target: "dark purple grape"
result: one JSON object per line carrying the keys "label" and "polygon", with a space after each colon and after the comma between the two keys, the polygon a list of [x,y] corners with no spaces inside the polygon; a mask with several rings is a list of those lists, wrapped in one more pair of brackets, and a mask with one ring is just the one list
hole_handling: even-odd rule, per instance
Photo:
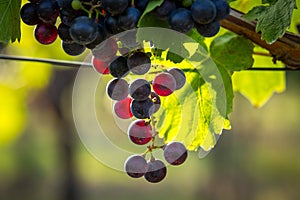
{"label": "dark purple grape", "polygon": [[86,16],[80,16],[75,19],[70,27],[70,33],[71,37],[76,43],[84,45],[88,44],[94,41],[96,38],[98,34],[98,26],[93,19],[91,19]]}
{"label": "dark purple grape", "polygon": [[128,119],[132,117],[133,115],[130,109],[130,105],[132,101],[133,100],[129,97],[126,97],[125,99],[115,102],[113,108],[115,113],[119,118],[124,119]]}
{"label": "dark purple grape", "polygon": [[154,112],[154,104],[150,98],[147,99],[143,101],[132,100],[130,107],[132,113],[136,118],[143,119],[150,118],[150,117]]}
{"label": "dark purple grape", "polygon": [[175,2],[174,2],[170,0],[164,0],[162,4],[154,9],[151,13],[152,14],[158,18],[159,19],[163,20],[167,20],[172,12],[173,11],[176,9],[176,5]]}
{"label": "dark purple grape", "polygon": [[186,81],[186,77],[184,73],[181,69],[177,68],[170,68],[172,69],[168,69],[168,73],[170,73],[174,78],[176,82],[176,86],[175,90],[177,90],[183,87]]}
{"label": "dark purple grape", "polygon": [[73,41],[70,35],[69,30],[70,27],[62,23],[60,23],[58,27],[58,35],[60,38],[62,40],[66,42],[71,42]]}
{"label": "dark purple grape", "polygon": [[230,8],[229,3],[225,0],[210,0],[215,4],[216,10],[216,16],[214,20],[215,21],[219,21],[224,19],[228,16],[230,12]]}
{"label": "dark purple grape", "polygon": [[147,162],[143,156],[137,155],[133,155],[129,157],[128,157],[126,161],[125,160],[124,169],[125,171],[130,177],[135,178],[139,178],[143,176],[146,173],[147,169]]}
{"label": "dark purple grape", "polygon": [[127,62],[129,68],[131,72],[138,75],[142,75],[147,73],[150,69],[151,65],[151,61],[149,57],[146,53],[142,52],[134,52],[128,57]]}
{"label": "dark purple grape", "polygon": [[130,125],[128,129],[128,135],[130,140],[134,143],[138,145],[142,145],[146,144],[151,141],[152,137],[152,126],[147,122],[143,120],[134,120]]}
{"label": "dark purple grape", "polygon": [[176,81],[172,75],[166,72],[162,72],[164,73],[160,73],[155,76],[153,81],[152,84],[153,90],[160,96],[167,96],[173,93],[176,87]]}
{"label": "dark purple grape", "polygon": [[129,30],[137,27],[137,24],[141,15],[141,12],[137,9],[133,7],[128,7],[125,12],[118,17],[118,25],[124,30]]}
{"label": "dark purple grape", "polygon": [[150,97],[152,100],[154,104],[154,113],[158,111],[161,105],[161,103],[159,95],[158,96],[155,92],[151,92]]}
{"label": "dark purple grape", "polygon": [[105,31],[103,25],[99,24],[98,25],[98,30],[96,38],[94,41],[86,45],[87,48],[89,49],[93,49],[98,45],[105,40],[106,36]]}
{"label": "dark purple grape", "polygon": [[63,51],[69,55],[74,56],[76,56],[82,54],[85,50],[86,49],[85,46],[78,44],[74,42],[68,42],[62,41],[62,49],[65,50]]}
{"label": "dark purple grape", "polygon": [[136,8],[140,10],[142,12],[145,10],[149,1],[150,0],[134,0],[134,4]]}
{"label": "dark purple grape", "polygon": [[86,16],[86,13],[81,10],[75,11],[76,10],[72,10],[62,9],[60,12],[60,16],[61,22],[69,26],[71,26],[73,22],[77,17],[82,16]]}
{"label": "dark purple grape", "polygon": [[129,69],[127,65],[127,58],[122,56],[119,56],[111,62],[109,64],[109,69],[112,76],[119,78],[126,76],[129,72]]}
{"label": "dark purple grape", "polygon": [[23,5],[20,11],[20,15],[23,22],[28,25],[35,25],[39,23],[40,21],[37,14],[37,5],[33,3],[27,3]]}
{"label": "dark purple grape", "polygon": [[205,37],[212,37],[214,36],[219,32],[220,28],[220,23],[219,21],[215,21],[217,22],[213,22],[208,24],[199,24],[195,23],[195,28],[197,29],[198,33]]}
{"label": "dark purple grape", "polygon": [[192,4],[191,9],[192,17],[194,21],[200,24],[207,24],[211,22],[215,19],[217,11],[216,8],[215,4],[210,0],[197,0]]}
{"label": "dark purple grape", "polygon": [[157,183],[161,181],[165,178],[167,173],[167,169],[164,163],[160,160],[152,160],[148,162],[147,167],[147,171],[144,175],[144,177],[148,182],[153,183]]}
{"label": "dark purple grape", "polygon": [[108,15],[109,16],[106,16],[104,21],[105,27],[107,32],[112,35],[117,34],[123,31],[123,29],[119,26],[118,21],[118,19],[116,17]]}
{"label": "dark purple grape", "polygon": [[104,9],[113,15],[117,15],[123,13],[129,5],[129,4],[128,0],[102,0],[102,5]]}
{"label": "dark purple grape", "polygon": [[36,40],[40,43],[45,45],[53,43],[56,39],[58,34],[57,32],[57,28],[53,25],[49,24],[45,24],[41,23],[43,24],[38,24],[35,28],[34,33]]}
{"label": "dark purple grape", "polygon": [[129,86],[129,93],[132,98],[136,100],[141,101],[146,100],[149,96],[151,92],[151,86],[149,82],[147,80],[143,79],[135,79]]}
{"label": "dark purple grape", "polygon": [[188,154],[187,150],[183,143],[177,142],[172,142],[168,144],[164,147],[164,157],[167,162],[172,165],[180,165],[185,162],[186,158],[187,158]]}
{"label": "dark purple grape", "polygon": [[192,18],[191,11],[187,9],[183,8],[179,8],[177,9],[171,13],[169,20],[169,24],[170,28],[179,32],[186,33],[190,31],[194,26],[194,22]]}
{"label": "dark purple grape", "polygon": [[126,80],[122,79],[116,79],[118,78],[111,80],[107,85],[107,86],[106,90],[108,95],[111,99],[120,101],[121,100],[125,99],[128,95],[128,84]]}
{"label": "dark purple grape", "polygon": [[41,0],[39,4],[38,5],[37,10],[37,14],[39,18],[39,19],[46,23],[55,23],[57,18],[59,15],[59,7],[57,3],[57,1],[53,0]]}

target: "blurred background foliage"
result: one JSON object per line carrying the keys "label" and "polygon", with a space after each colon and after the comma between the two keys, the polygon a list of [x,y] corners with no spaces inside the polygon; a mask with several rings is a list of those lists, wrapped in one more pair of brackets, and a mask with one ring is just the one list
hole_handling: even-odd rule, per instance
{"label": "blurred background foliage", "polygon": [[[143,179],[133,180],[126,175],[103,165],[90,155],[81,143],[74,128],[70,112],[72,81],[77,71],[38,63],[32,63],[5,61],[0,60],[0,199],[11,200],[62,200],[137,199],[187,199],[192,200],[196,199],[215,200],[225,199],[236,200],[240,199],[251,200],[300,200],[300,160],[298,155],[300,151],[299,95],[300,72],[286,72],[286,91],[280,95],[276,95],[260,109],[255,108],[239,94],[235,95],[233,114],[231,114],[232,130],[224,132],[215,148],[203,159],[199,159],[197,153],[190,153],[187,163],[180,167],[169,167],[166,180],[156,185],[146,183]],[[14,55],[82,61],[88,52],[80,57],[70,57],[63,52],[58,40],[53,44],[46,46],[38,44],[33,37],[33,28],[22,24],[22,36],[21,43],[15,43],[1,49],[1,53]],[[261,1],[238,1],[232,5],[246,11],[255,4]],[[290,31],[296,32],[295,25],[300,22],[299,11],[296,12]],[[264,72],[260,72],[263,77]]]}

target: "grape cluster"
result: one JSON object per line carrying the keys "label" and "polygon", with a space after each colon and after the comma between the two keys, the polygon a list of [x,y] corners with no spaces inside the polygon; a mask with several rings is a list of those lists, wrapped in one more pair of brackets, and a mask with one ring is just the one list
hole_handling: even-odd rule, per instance
{"label": "grape cluster", "polygon": [[[118,47],[116,39],[111,39],[105,42],[110,47],[115,47],[108,49],[105,45],[100,48],[98,47],[93,50],[92,64],[97,72],[103,75],[109,74],[114,77],[108,83],[106,87],[107,95],[114,101],[113,108],[115,115],[121,119],[133,119],[127,130],[128,137],[131,142],[137,145],[148,145],[145,153],[141,155],[133,155],[129,157],[125,163],[125,170],[130,177],[137,178],[144,176],[146,180],[153,183],[160,182],[166,175],[167,170],[165,164],[160,160],[154,158],[152,152],[154,149],[163,149],[165,160],[172,165],[180,165],[187,159],[187,150],[183,144],[178,142],[173,142],[166,145],[158,146],[155,145],[155,139],[158,133],[155,129],[156,120],[153,114],[157,112],[161,106],[161,98],[166,98],[176,90],[180,89],[185,85],[186,79],[184,72],[180,69],[175,67],[166,69],[165,67],[152,64],[151,60],[154,53],[150,52],[145,52],[145,48],[139,48],[130,50],[126,53],[119,53],[122,47]],[[134,78],[130,83],[126,75],[132,74]],[[149,152],[150,156],[148,162],[145,158]],[[146,76],[151,73],[152,76]]]}
{"label": "grape cluster", "polygon": [[[151,0],[29,0],[29,2],[23,5],[20,11],[21,18],[25,24],[35,26],[34,35],[37,41],[44,45],[54,43],[58,35],[62,42],[62,47],[65,52],[70,55],[75,56],[83,53],[86,48],[93,49],[107,38],[118,33],[136,28],[139,20],[142,14]],[[220,26],[219,21],[227,17],[230,11],[230,8],[226,0],[164,0],[162,4],[154,9],[151,14],[159,20],[167,21],[171,29],[184,33],[189,32],[192,28],[196,28],[199,33],[206,37],[211,37],[218,33]]]}

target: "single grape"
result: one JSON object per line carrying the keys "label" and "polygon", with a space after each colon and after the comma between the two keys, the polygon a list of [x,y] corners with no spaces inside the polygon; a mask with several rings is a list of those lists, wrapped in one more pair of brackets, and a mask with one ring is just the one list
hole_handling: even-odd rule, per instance
{"label": "single grape", "polygon": [[94,56],[92,58],[92,64],[94,69],[101,74],[109,74],[109,72],[108,63],[103,61],[99,59]]}
{"label": "single grape", "polygon": [[129,69],[127,63],[127,58],[123,56],[119,56],[111,62],[109,64],[109,69],[112,76],[119,78],[126,76],[129,72]]}
{"label": "single grape", "polygon": [[41,20],[46,23],[52,23],[54,24],[56,20],[59,15],[59,11],[60,9],[57,3],[57,1],[51,0],[41,0],[39,4],[38,5],[37,10],[37,14],[40,20]]}
{"label": "single grape", "polygon": [[129,4],[128,0],[102,0],[102,5],[104,9],[113,15],[117,15],[123,13],[125,11]]}
{"label": "single grape", "polygon": [[113,108],[115,113],[119,118],[124,119],[128,119],[132,117],[133,115],[130,109],[130,105],[132,101],[133,100],[129,97],[126,97],[125,99],[115,102]]}
{"label": "single grape", "polygon": [[147,80],[143,79],[135,79],[129,86],[129,93],[132,98],[136,100],[141,101],[146,100],[149,96],[151,92],[151,88],[150,84]]}
{"label": "single grape", "polygon": [[176,88],[176,81],[172,75],[166,72],[162,72],[164,73],[160,73],[155,76],[153,81],[152,84],[153,89],[156,93],[157,94],[161,96],[167,96],[173,93],[173,92]]}
{"label": "single grape", "polygon": [[117,49],[118,51],[118,46],[117,41],[113,38],[109,38],[95,47],[92,51],[92,53],[96,58],[101,60],[105,62],[109,62],[113,61],[116,57]]}
{"label": "single grape", "polygon": [[142,12],[145,10],[149,1],[150,0],[134,0],[134,4],[136,8],[140,10]]}
{"label": "single grape", "polygon": [[81,10],[75,11],[76,10],[61,9],[60,12],[60,16],[61,22],[69,26],[71,26],[73,22],[77,17],[82,16],[86,16],[86,13],[85,12]]}
{"label": "single grape", "polygon": [[169,68],[167,72],[171,74],[174,78],[176,82],[176,86],[175,90],[177,90],[183,87],[186,81],[186,77],[184,73],[181,69],[177,68]]}
{"label": "single grape", "polygon": [[20,11],[20,16],[23,22],[28,25],[35,25],[39,23],[40,21],[37,14],[37,5],[33,3],[27,3],[23,5]]}
{"label": "single grape", "polygon": [[133,155],[129,157],[128,157],[126,161],[125,160],[124,169],[125,171],[130,177],[135,178],[139,178],[143,176],[146,173],[147,169],[147,162],[143,156],[137,155]]}
{"label": "single grape", "polygon": [[128,7],[125,12],[118,17],[118,24],[121,28],[125,30],[129,30],[137,27],[137,24],[141,15],[141,12],[137,9],[133,7]]}
{"label": "single grape", "polygon": [[216,16],[214,20],[217,21],[223,20],[224,19],[228,16],[230,12],[230,8],[229,3],[225,0],[210,0],[215,4],[216,8]]}
{"label": "single grape", "polygon": [[215,19],[217,11],[216,8],[215,4],[210,0],[197,0],[192,4],[191,9],[192,17],[195,22],[202,24],[207,24],[211,22]]}
{"label": "single grape", "polygon": [[134,52],[128,57],[127,62],[129,68],[132,73],[140,75],[146,74],[150,69],[151,65],[151,61],[149,57],[146,53],[142,52]]}
{"label": "single grape", "polygon": [[89,18],[86,16],[80,16],[75,19],[70,27],[70,33],[71,37],[76,43],[84,45],[88,44],[94,41],[96,38],[98,34],[98,28],[97,24],[94,20]]}
{"label": "single grape", "polygon": [[93,49],[98,45],[105,40],[106,36],[104,27],[102,27],[104,26],[98,23],[98,30],[96,38],[94,41],[85,45],[88,49]]}
{"label": "single grape", "polygon": [[113,16],[107,15],[105,18],[104,22],[105,26],[107,32],[112,35],[117,34],[123,31],[123,29],[119,26],[118,22],[118,18],[117,18]]}
{"label": "single grape", "polygon": [[60,38],[62,40],[66,42],[73,42],[73,41],[70,35],[69,30],[70,27],[62,23],[60,23],[58,27],[58,35]]}
{"label": "single grape", "polygon": [[136,118],[143,119],[150,118],[150,117],[154,112],[154,104],[150,98],[145,99],[147,100],[141,101],[133,100],[131,103],[130,108],[132,113]]}
{"label": "single grape", "polygon": [[194,26],[194,22],[192,18],[191,11],[187,9],[183,8],[179,8],[177,9],[171,13],[169,20],[169,24],[170,28],[179,32],[186,33],[190,31]]}
{"label": "single grape", "polygon": [[190,7],[192,5],[193,1],[194,0],[183,0],[182,2],[182,6],[185,7]]}
{"label": "single grape", "polygon": [[57,32],[57,28],[53,25],[49,24],[45,24],[41,23],[43,24],[39,24],[35,27],[34,34],[36,39],[39,43],[44,44],[44,45],[53,43],[56,39],[58,34]]}
{"label": "single grape", "polygon": [[72,1],[71,5],[74,10],[78,10],[82,8],[82,4],[80,0],[72,0]]}
{"label": "single grape", "polygon": [[153,110],[154,113],[158,111],[161,105],[161,103],[159,95],[158,96],[155,92],[151,92],[150,97],[154,104],[154,112]]}
{"label": "single grape", "polygon": [[62,41],[62,49],[65,50],[63,51],[69,55],[74,56],[76,56],[82,54],[85,50],[86,49],[85,46],[78,44],[74,42],[68,42]]}
{"label": "single grape", "polygon": [[163,20],[167,20],[169,16],[172,12],[173,11],[176,9],[176,5],[174,1],[168,0],[164,0],[162,4],[154,9],[151,13],[152,14],[158,18],[159,19]]}
{"label": "single grape", "polygon": [[214,36],[219,32],[220,28],[220,23],[219,21],[215,21],[217,22],[213,22],[208,24],[199,24],[195,23],[195,28],[197,29],[198,33],[205,37],[212,37]]}
{"label": "single grape", "polygon": [[148,182],[153,183],[157,183],[161,181],[165,178],[167,173],[167,169],[164,163],[160,160],[152,160],[147,163],[147,171],[144,175],[144,177]]}
{"label": "single grape", "polygon": [[164,147],[164,157],[167,162],[172,165],[180,165],[185,162],[186,158],[187,158],[188,154],[187,150],[183,143],[177,142],[172,142],[168,144]]}
{"label": "single grape", "polygon": [[151,141],[152,135],[152,126],[147,122],[143,120],[134,120],[130,125],[128,129],[128,135],[130,140],[134,143],[138,145],[142,145],[146,144]]}
{"label": "single grape", "polygon": [[116,79],[112,79],[107,85],[107,89],[106,90],[108,95],[111,99],[120,101],[121,100],[125,99],[128,95],[128,85],[127,81],[123,79],[119,79],[115,78]]}

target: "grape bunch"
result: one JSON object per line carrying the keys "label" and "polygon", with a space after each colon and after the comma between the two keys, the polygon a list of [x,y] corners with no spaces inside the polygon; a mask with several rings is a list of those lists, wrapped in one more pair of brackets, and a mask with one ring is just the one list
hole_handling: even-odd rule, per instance
{"label": "grape bunch", "polygon": [[[29,0],[29,2],[23,5],[20,11],[20,15],[23,22],[28,25],[35,26],[34,35],[38,42],[45,45],[53,43],[59,36],[62,42],[62,49],[68,54],[74,56],[79,55],[84,52],[86,48],[93,49],[106,39],[121,32],[133,29],[137,27],[137,23],[151,0]],[[156,19],[167,21],[171,29],[184,33],[188,32],[194,27],[202,35],[206,37],[211,37],[217,34],[220,28],[220,20],[225,19],[231,10],[226,0],[164,0],[162,4],[154,9],[151,13]]]}

